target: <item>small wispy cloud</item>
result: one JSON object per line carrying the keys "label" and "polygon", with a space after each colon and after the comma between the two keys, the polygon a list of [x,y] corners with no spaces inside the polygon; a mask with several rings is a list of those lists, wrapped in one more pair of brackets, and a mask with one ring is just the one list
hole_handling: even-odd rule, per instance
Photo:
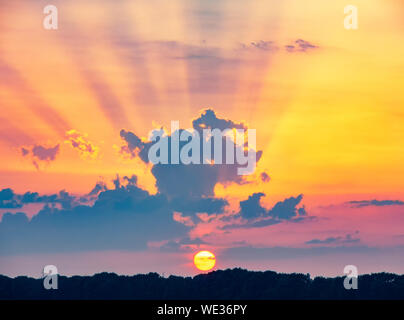
{"label": "small wispy cloud", "polygon": [[305,242],[305,244],[316,245],[338,244],[343,244],[356,243],[360,242],[360,238],[354,237],[360,232],[356,232],[353,234],[348,234],[344,236],[333,237],[329,237],[325,239],[313,239]]}
{"label": "small wispy cloud", "polygon": [[307,52],[307,51],[319,48],[318,46],[313,44],[308,41],[301,39],[297,39],[291,44],[285,46],[286,51],[291,52]]}
{"label": "small wispy cloud", "polygon": [[93,159],[97,157],[99,152],[99,147],[95,146],[92,142],[87,139],[88,135],[84,133],[80,133],[79,131],[73,129],[66,132],[66,137],[68,139],[64,141],[69,144],[73,147],[73,148],[77,150],[82,158],[93,158]]}
{"label": "small wispy cloud", "polygon": [[56,157],[60,150],[60,145],[58,144],[52,147],[49,147],[38,144],[30,147],[21,147],[21,152],[24,157],[31,157],[32,162],[33,164],[36,168],[38,171],[40,168],[40,164],[43,163],[48,164],[56,159]]}
{"label": "small wispy cloud", "polygon": [[248,44],[242,44],[242,48],[245,49],[255,49],[263,51],[274,51],[278,49],[278,48],[275,42],[274,41],[270,41],[261,40],[253,42],[252,42]]}
{"label": "small wispy cloud", "polygon": [[404,201],[398,200],[378,200],[372,199],[374,200],[368,200],[350,201],[345,203],[349,205],[350,206],[356,208],[366,207],[371,206],[378,206],[376,207],[383,206],[391,206],[396,205],[400,206],[404,205]]}
{"label": "small wispy cloud", "polygon": [[290,53],[297,52],[307,52],[310,50],[317,49],[320,47],[308,41],[302,39],[298,39],[290,43],[282,46],[281,44],[278,45],[275,41],[263,40],[255,41],[248,44],[242,43],[240,48],[247,50],[255,50],[264,51],[268,52],[277,51],[283,48],[285,50]]}

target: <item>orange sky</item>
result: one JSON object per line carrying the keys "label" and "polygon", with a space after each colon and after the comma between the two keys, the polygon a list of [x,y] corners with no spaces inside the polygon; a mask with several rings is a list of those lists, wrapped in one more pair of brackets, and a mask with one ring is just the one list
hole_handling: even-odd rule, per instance
{"label": "orange sky", "polygon": [[[2,62],[6,67],[1,84],[2,125],[0,150],[2,154],[1,168],[3,185],[22,192],[30,189],[49,192],[64,188],[72,192],[87,192],[99,177],[109,178],[118,174],[140,174],[140,183],[153,191],[154,180],[139,161],[123,159],[115,151],[121,144],[119,130],[124,127],[144,136],[154,127],[161,125],[168,127],[171,120],[178,120],[186,128],[203,107],[212,107],[223,117],[247,122],[250,128],[257,129],[257,144],[264,152],[257,172],[269,171],[273,183],[263,186],[272,194],[292,194],[303,191],[307,194],[364,193],[388,194],[400,192],[403,185],[403,115],[400,110],[404,97],[401,89],[403,82],[403,44],[399,2],[358,1],[360,24],[359,30],[347,31],[342,26],[344,15],[335,14],[344,7],[341,1],[330,4],[315,0],[303,5],[296,0],[284,5],[232,2],[206,9],[212,16],[212,29],[198,25],[198,17],[191,15],[198,3],[186,4],[180,1],[133,5],[130,1],[118,6],[105,2],[101,7],[87,0],[78,5],[68,1],[58,3],[61,27],[56,31],[42,30],[42,4],[9,4],[2,23],[1,44]],[[228,60],[243,59],[235,67],[222,64],[214,75],[218,80],[218,88],[201,93],[189,79],[198,71],[184,59],[167,59],[168,49],[158,43],[171,40],[180,44],[172,50],[175,58],[191,47],[215,53]],[[55,162],[43,165],[39,171],[20,152],[20,147],[36,144],[51,146],[59,143],[63,146]],[[96,159],[82,157],[65,143],[65,133],[72,129],[82,132],[100,151]],[[303,38],[320,47],[310,52],[291,54],[281,48],[296,38]],[[275,41],[276,50],[254,51],[249,43],[262,41]],[[245,195],[242,185],[226,189],[216,188],[222,194]],[[114,103],[112,108],[104,107],[100,101],[106,97]],[[156,18],[163,12],[167,19],[160,21]],[[131,64],[131,54],[141,62]],[[242,44],[250,47],[241,51]]]}
{"label": "orange sky", "polygon": [[[178,120],[186,128],[203,107],[212,107],[223,117],[248,123],[249,127],[257,129],[257,145],[265,152],[257,170],[270,172],[273,182],[267,186],[269,192],[278,194],[311,193],[394,193],[404,188],[403,160],[404,116],[401,109],[403,102],[403,28],[400,13],[403,5],[398,1],[356,1],[359,11],[359,30],[348,31],[343,28],[343,1],[314,1],[286,1],[281,6],[274,1],[260,2],[225,1],[219,6],[205,6],[194,1],[157,1],[136,4],[125,0],[118,6],[106,0],[102,6],[91,1],[56,1],[59,11],[59,31],[47,31],[42,28],[42,3],[23,2],[7,4],[7,13],[2,10],[1,61],[9,70],[2,73],[1,91],[2,127],[0,134],[2,185],[22,191],[33,188],[39,191],[51,191],[62,187],[74,192],[86,192],[100,176],[110,177],[116,174],[141,173],[140,164],[120,159],[114,147],[121,145],[119,130],[124,127],[144,136],[156,125],[168,126],[171,120]],[[214,88],[199,89],[197,81],[188,80],[198,71],[185,59],[167,59],[167,56],[179,57],[193,48],[213,52],[225,61],[218,64],[214,75],[218,85]],[[61,143],[61,151],[56,160],[37,171],[31,162],[21,156],[19,149],[35,143],[50,146]],[[87,139],[100,148],[97,159],[84,159],[64,142],[65,132],[72,129],[87,134]],[[287,53],[282,47],[301,37],[319,47],[315,50],[303,53]],[[254,50],[249,43],[262,41],[275,41],[276,50]],[[141,175],[140,182],[152,190],[154,181],[150,175]],[[200,6],[212,17],[199,17],[192,12]],[[113,108],[103,107],[99,101],[106,98],[115,104]],[[177,42],[175,48],[160,45],[165,41]],[[237,185],[232,192],[243,193]]]}

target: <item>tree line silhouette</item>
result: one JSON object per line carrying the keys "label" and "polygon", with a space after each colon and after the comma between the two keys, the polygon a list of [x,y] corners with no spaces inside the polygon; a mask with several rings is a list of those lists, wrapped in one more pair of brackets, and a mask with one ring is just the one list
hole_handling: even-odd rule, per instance
{"label": "tree line silhouette", "polygon": [[142,274],[131,276],[118,275],[113,273],[101,273],[90,276],[74,276],[70,277],[58,276],[58,289],[45,290],[43,284],[43,279],[37,279],[21,276],[14,278],[0,275],[0,299],[85,299],[127,299],[152,300],[225,299],[267,300],[278,299],[338,299],[404,299],[404,275],[400,275],[388,273],[380,273],[358,276],[358,290],[348,290],[343,287],[344,277],[327,278],[323,277],[310,278],[310,274],[284,274],[271,271],[257,272],[237,268],[216,271],[191,277],[170,276],[166,278],[156,273]]}

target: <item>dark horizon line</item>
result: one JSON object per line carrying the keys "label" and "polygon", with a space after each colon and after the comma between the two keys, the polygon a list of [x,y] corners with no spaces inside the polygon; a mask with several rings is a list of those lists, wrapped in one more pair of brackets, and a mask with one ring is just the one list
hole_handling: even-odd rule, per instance
{"label": "dark horizon line", "polygon": [[[80,277],[86,278],[90,277],[94,277],[104,275],[122,277],[131,277],[142,276],[157,275],[161,278],[168,279],[171,277],[178,278],[189,279],[189,278],[193,279],[200,276],[205,276],[217,273],[224,272],[234,272],[232,271],[251,273],[270,273],[278,275],[299,275],[308,276],[312,279],[319,278],[331,279],[344,278],[347,276],[343,274],[337,276],[313,275],[313,277],[310,273],[296,272],[280,272],[268,269],[266,270],[251,270],[239,267],[233,267],[235,268],[217,269],[208,272],[204,272],[191,276],[178,275],[174,274],[165,275],[165,273],[160,273],[155,271],[151,271],[147,273],[125,274],[115,273],[117,272],[104,271],[86,275],[79,274],[71,275],[58,274],[59,277],[63,277],[68,279]],[[358,274],[358,278],[365,276],[379,275],[383,274],[385,275],[404,276],[404,273],[401,274],[392,272],[383,271],[368,273]],[[44,278],[44,276],[40,277],[35,277],[27,275],[18,275],[13,277],[0,273],[0,277],[3,277],[11,279],[24,278],[39,280]]]}

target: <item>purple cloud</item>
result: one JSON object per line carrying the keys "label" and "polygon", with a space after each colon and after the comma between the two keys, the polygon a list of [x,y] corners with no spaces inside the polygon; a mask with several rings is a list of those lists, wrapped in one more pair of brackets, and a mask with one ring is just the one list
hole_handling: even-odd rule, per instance
{"label": "purple cloud", "polygon": [[288,52],[306,52],[310,50],[316,49],[319,47],[307,41],[302,39],[298,39],[292,44],[286,45],[285,48]]}

